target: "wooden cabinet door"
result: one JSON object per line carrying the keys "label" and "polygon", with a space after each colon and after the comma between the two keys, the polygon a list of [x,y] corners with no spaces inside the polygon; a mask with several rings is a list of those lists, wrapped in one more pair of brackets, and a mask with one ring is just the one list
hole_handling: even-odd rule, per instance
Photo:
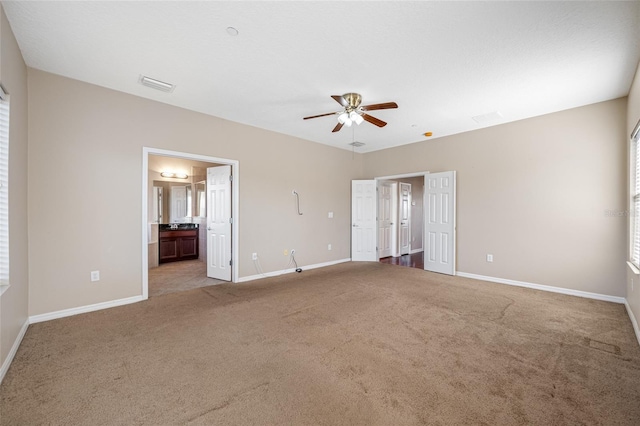
{"label": "wooden cabinet door", "polygon": [[180,249],[180,258],[198,258],[198,236],[188,236],[186,237],[180,237],[179,247]]}
{"label": "wooden cabinet door", "polygon": [[161,263],[176,260],[178,259],[179,255],[178,238],[173,237],[171,238],[161,238],[159,241],[159,262]]}

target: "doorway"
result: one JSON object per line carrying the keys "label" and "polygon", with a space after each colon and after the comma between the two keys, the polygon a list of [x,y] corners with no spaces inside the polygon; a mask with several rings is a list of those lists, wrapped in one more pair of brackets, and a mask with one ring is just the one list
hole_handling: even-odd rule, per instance
{"label": "doorway", "polygon": [[[229,277],[231,282],[237,282],[238,272],[238,263],[232,260],[238,258],[238,239],[239,223],[238,219],[239,197],[239,162],[235,160],[144,147],[143,152],[143,180],[142,272],[142,294],[145,299],[151,296],[226,282],[207,277],[207,255],[210,249],[207,218],[206,211],[206,193],[207,167],[225,166],[232,171],[233,183],[230,187],[229,203],[231,218],[235,218],[230,227],[230,242]],[[159,243],[160,220],[167,222],[164,227],[174,226],[180,229],[189,227],[198,234],[198,249],[205,256],[190,260],[171,261],[160,264]],[[178,178],[156,179],[160,174],[158,158],[165,164],[181,164],[184,170],[171,170]],[[179,187],[174,191],[177,195],[171,203],[171,187]],[[190,248],[194,245],[189,239],[185,238],[184,244]],[[180,250],[180,241],[174,245]],[[150,280],[153,286],[150,290]]]}
{"label": "doorway", "polygon": [[[456,171],[451,171],[433,173],[426,172],[407,175],[390,176],[364,180],[352,180],[352,232],[351,245],[352,261],[379,261],[378,232],[378,183],[385,180],[410,178],[418,175],[423,183],[423,203],[413,202],[416,206],[422,205],[423,212],[421,221],[413,221],[422,225],[422,247],[414,250],[423,252],[423,258],[424,270],[451,275],[455,275],[456,269]],[[414,262],[400,262],[410,265]]]}
{"label": "doorway", "polygon": [[424,217],[423,203],[424,193],[424,173],[409,175],[402,175],[382,178],[378,178],[378,230],[379,262],[423,269],[424,265],[424,247],[423,243]]}

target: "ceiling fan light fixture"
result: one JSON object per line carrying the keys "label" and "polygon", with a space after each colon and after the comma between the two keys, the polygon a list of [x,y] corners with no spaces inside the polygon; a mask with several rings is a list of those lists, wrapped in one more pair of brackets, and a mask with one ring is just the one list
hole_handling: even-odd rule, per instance
{"label": "ceiling fan light fixture", "polygon": [[344,113],[339,114],[338,119],[339,123],[344,124],[345,124],[346,121],[349,120],[349,117],[347,113],[346,112],[342,112]]}
{"label": "ceiling fan light fixture", "polygon": [[361,124],[364,120],[362,116],[354,111],[350,115],[351,120],[357,124],[357,125]]}

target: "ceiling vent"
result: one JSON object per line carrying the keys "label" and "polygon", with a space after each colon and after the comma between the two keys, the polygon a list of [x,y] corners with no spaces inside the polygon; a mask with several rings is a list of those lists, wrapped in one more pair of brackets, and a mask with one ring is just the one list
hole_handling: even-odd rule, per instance
{"label": "ceiling vent", "polygon": [[354,147],[357,148],[365,145],[365,143],[356,141],[349,144],[349,145]]}
{"label": "ceiling vent", "polygon": [[501,113],[497,111],[493,112],[492,112],[485,114],[472,117],[473,120],[477,123],[481,125],[486,125],[495,123],[500,121],[504,118],[503,117]]}
{"label": "ceiling vent", "polygon": [[139,83],[145,86],[161,91],[171,93],[175,89],[175,85],[164,82],[145,76],[141,75],[139,79]]}

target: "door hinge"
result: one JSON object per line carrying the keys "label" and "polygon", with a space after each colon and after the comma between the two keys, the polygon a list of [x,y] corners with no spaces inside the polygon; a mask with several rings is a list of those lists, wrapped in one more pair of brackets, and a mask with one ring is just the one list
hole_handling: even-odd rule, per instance
{"label": "door hinge", "polygon": [[232,216],[229,220],[229,223],[233,224],[233,219]]}
{"label": "door hinge", "polygon": [[229,263],[230,266],[232,266],[232,260],[230,260]]}
{"label": "door hinge", "polygon": [[229,179],[232,183],[233,179],[233,176],[231,175],[230,174]]}

